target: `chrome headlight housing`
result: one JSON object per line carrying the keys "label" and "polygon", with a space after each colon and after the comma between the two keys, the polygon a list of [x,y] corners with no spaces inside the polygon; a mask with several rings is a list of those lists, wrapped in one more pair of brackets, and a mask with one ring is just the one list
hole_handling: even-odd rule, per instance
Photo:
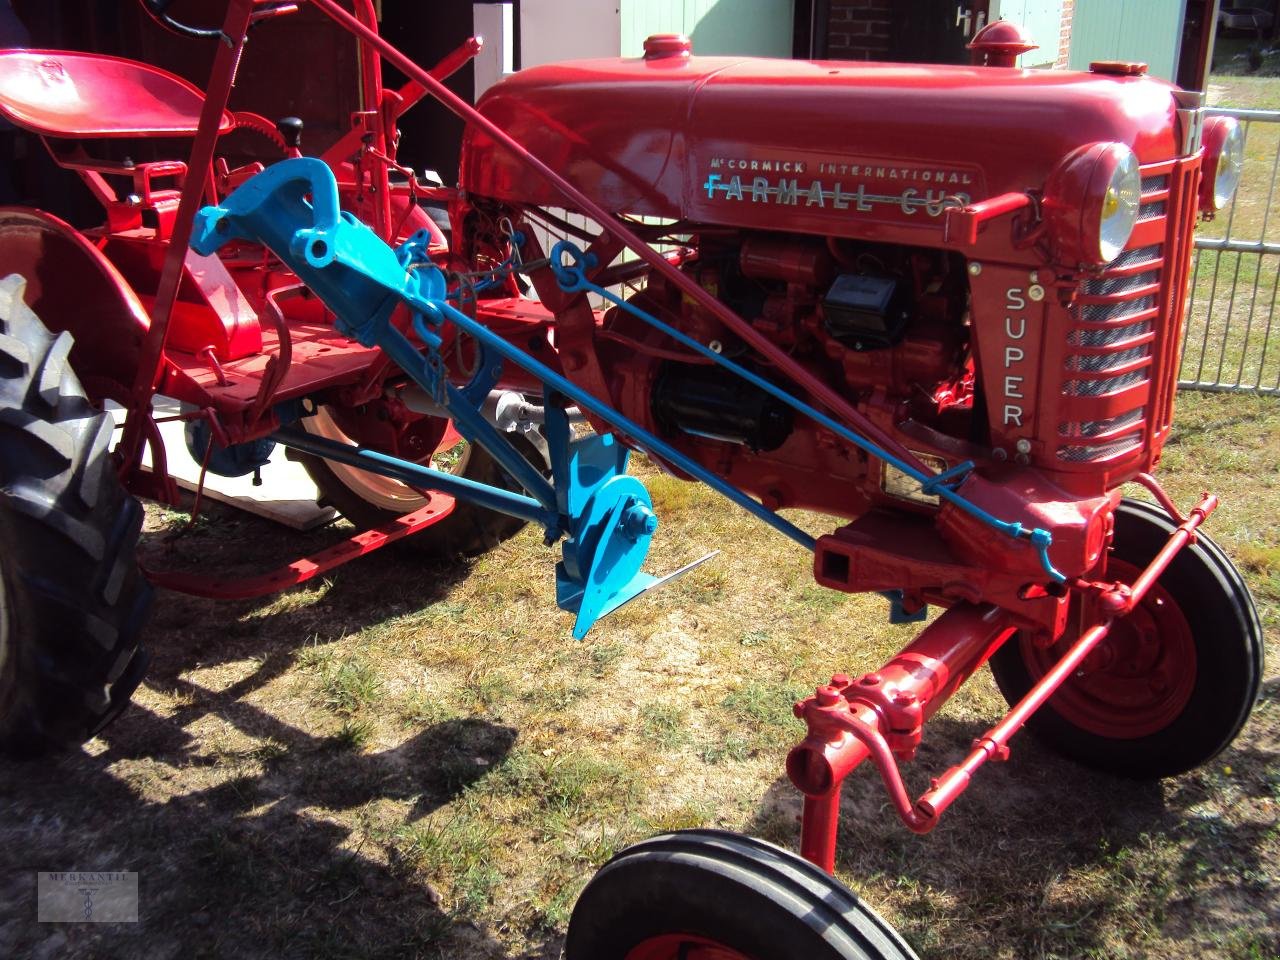
{"label": "chrome headlight housing", "polygon": [[1124,250],[1138,221],[1141,204],[1141,174],[1137,157],[1127,145],[1116,142],[1096,142],[1079,148],[1066,157],[1046,181],[1042,207],[1049,226],[1055,257],[1061,262],[1087,267],[1105,266],[1115,260]]}
{"label": "chrome headlight housing", "polygon": [[1211,117],[1206,120],[1203,137],[1204,165],[1200,201],[1201,210],[1208,214],[1221,210],[1232,200],[1240,183],[1244,162],[1244,133],[1239,123],[1232,117]]}
{"label": "chrome headlight housing", "polygon": [[1138,161],[1131,149],[1117,144],[1111,152],[1115,162],[1101,199],[1101,207],[1098,232],[1098,249],[1103,262],[1109,263],[1117,258],[1125,248],[1137,222],[1141,204],[1141,179]]}

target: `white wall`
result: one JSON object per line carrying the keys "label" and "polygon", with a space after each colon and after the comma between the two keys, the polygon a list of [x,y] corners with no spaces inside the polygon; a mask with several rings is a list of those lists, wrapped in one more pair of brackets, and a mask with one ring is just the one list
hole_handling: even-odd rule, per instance
{"label": "white wall", "polygon": [[619,56],[621,52],[621,31],[620,8],[618,0],[522,0],[520,7],[521,29],[520,65],[524,68],[561,60]]}

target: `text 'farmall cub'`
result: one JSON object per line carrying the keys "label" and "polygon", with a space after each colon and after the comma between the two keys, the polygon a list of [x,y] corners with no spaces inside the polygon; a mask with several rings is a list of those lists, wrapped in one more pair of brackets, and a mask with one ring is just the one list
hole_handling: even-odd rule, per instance
{"label": "text 'farmall cub'", "polygon": [[[303,157],[296,123],[225,110],[248,28],[300,5],[231,0],[222,26],[196,30],[172,19],[163,0],[146,3],[163,26],[219,44],[206,92],[141,63],[55,51],[0,52],[0,111],[45,138],[59,163],[82,174],[108,211],[105,227],[81,233],[38,209],[0,211],[0,440],[4,445],[0,502],[0,738],[25,753],[88,738],[121,710],[146,667],[139,637],[151,583],[219,597],[279,590],[406,535],[449,554],[487,549],[531,521],[557,546],[556,593],[579,638],[600,618],[663,583],[641,569],[658,521],[645,486],[625,472],[632,448],[679,476],[706,483],[811,554],[817,582],[840,591],[886,593],[895,620],[924,620],[928,604],[944,611],[884,668],[856,679],[838,674],[795,708],[809,730],[786,764],[805,799],[800,858],[749,838],[702,830],[664,836],[621,853],[587,886],[568,929],[569,958],[906,958],[911,949],[832,876],[842,780],[870,756],[906,826],[924,833],[1024,723],[1074,760],[1126,776],[1167,777],[1204,763],[1236,737],[1256,696],[1261,672],[1261,627],[1240,574],[1199,528],[1218,503],[1211,494],[1181,513],[1150,475],[1170,431],[1193,225],[1230,201],[1242,162],[1239,130],[1133,63],[1095,64],[1089,73],[1022,71],[1013,62],[1028,47],[1016,27],[993,23],[975,41],[975,67],[937,67],[694,57],[685,37],[650,37],[643,58],[570,62],[523,71],[499,83],[472,109],[440,83],[479,48],[475,41],[427,72],[378,37],[372,3],[309,2],[360,40],[364,105],[349,134],[318,157]],[[135,568],[139,494],[174,500],[151,398],[159,391],[182,402],[189,447],[206,471],[239,475],[261,468],[273,443],[300,452],[323,492],[367,531],[321,554],[245,582]],[[924,722],[987,661],[1013,709],[914,800],[898,768],[915,754]],[[396,161],[398,116],[429,92],[467,122],[458,189],[424,183]],[[128,166],[94,158],[104,139],[190,137],[188,157]],[[239,127],[274,138],[286,160],[237,168],[215,159],[219,134]],[[838,521],[816,539],[778,512],[814,510]],[[110,399],[128,410],[118,443],[100,409]],[[384,57],[410,78],[396,93],[380,86]],[[1122,499],[1126,484],[1145,488],[1156,502]],[[448,234],[431,217],[447,206]]]}

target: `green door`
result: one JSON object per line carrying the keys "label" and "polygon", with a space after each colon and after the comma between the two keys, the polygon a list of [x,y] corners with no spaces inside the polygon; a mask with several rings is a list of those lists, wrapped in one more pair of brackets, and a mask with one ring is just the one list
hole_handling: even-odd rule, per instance
{"label": "green door", "polygon": [[692,38],[695,55],[751,55],[789,58],[792,54],[794,0],[620,0],[623,56],[640,56],[643,52],[643,40],[650,35],[665,33],[684,33]]}
{"label": "green door", "polygon": [[1148,63],[1151,75],[1170,80],[1175,78],[1184,5],[1176,0],[1075,0],[1069,63],[1071,69],[1086,70],[1091,61],[1108,60],[1144,61]]}
{"label": "green door", "polygon": [[1019,65],[1025,68],[1053,66],[1058,56],[1063,8],[1063,0],[1000,0],[998,7],[998,17],[1022,26],[1039,48],[1020,57]]}

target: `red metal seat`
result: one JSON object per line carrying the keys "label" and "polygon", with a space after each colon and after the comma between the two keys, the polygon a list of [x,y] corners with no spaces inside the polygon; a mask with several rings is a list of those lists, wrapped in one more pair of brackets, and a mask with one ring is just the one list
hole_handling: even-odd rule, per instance
{"label": "red metal seat", "polygon": [[[0,51],[0,115],[18,126],[41,135],[60,138],[103,138],[195,136],[205,95],[188,81],[154,67],[118,57],[66,51],[12,49]],[[231,115],[224,111],[219,132],[228,133],[236,124]]]}

